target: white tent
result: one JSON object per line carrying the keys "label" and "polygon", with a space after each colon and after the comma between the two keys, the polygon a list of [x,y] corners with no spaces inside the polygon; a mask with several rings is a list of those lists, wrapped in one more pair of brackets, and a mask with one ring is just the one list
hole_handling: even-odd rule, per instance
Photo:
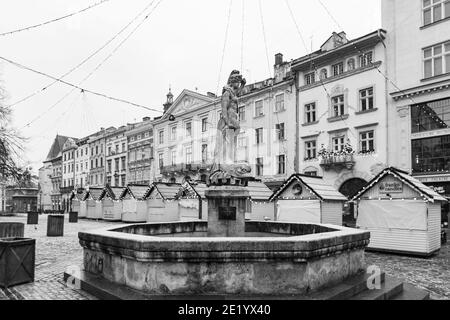
{"label": "white tent", "polygon": [[269,200],[276,202],[276,221],[305,223],[318,224],[327,224],[342,225],[343,205],[348,199],[338,191],[327,181],[320,177],[315,177],[298,174],[294,174],[277,190],[273,194]]}
{"label": "white tent", "polygon": [[384,170],[371,181],[366,187],[359,191],[352,201],[357,203],[357,227],[371,232],[371,239],[368,248],[372,250],[421,255],[427,256],[439,251],[441,244],[440,240],[441,226],[441,203],[446,199],[405,172],[392,167]]}
{"label": "white tent", "polygon": [[86,203],[84,199],[85,199],[86,195],[86,189],[81,192],[76,191],[78,190],[74,190],[70,198],[72,205],[72,211],[78,213],[78,217],[81,218],[85,218],[86,216]]}
{"label": "white tent", "polygon": [[204,183],[197,183],[185,181],[181,186],[177,195],[176,198],[178,201],[178,207],[180,220],[184,221],[199,220],[207,220],[208,212],[208,204],[205,196],[205,192],[208,186]]}

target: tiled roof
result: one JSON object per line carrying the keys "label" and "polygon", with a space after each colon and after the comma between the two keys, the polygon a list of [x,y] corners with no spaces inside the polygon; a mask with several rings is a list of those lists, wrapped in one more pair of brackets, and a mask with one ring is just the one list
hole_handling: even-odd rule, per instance
{"label": "tiled roof", "polygon": [[[168,183],[153,183],[152,187],[152,191],[154,187],[162,197],[165,200],[171,200],[176,198],[180,190],[181,186],[181,184],[175,183],[174,184]],[[151,191],[150,190],[146,196],[147,197],[150,195]]]}
{"label": "tiled roof", "polygon": [[87,199],[97,200],[95,201],[99,200],[101,195],[104,188],[89,188],[88,192],[87,190],[86,199],[89,200]]}
{"label": "tiled roof", "polygon": [[248,189],[252,200],[263,200],[268,201],[272,195],[273,193],[264,183],[260,182],[248,182]]}
{"label": "tiled roof", "polygon": [[57,135],[53,143],[45,161],[45,162],[50,161],[60,156],[62,152],[64,144],[69,138],[69,137]]}
{"label": "tiled roof", "polygon": [[128,185],[123,191],[121,195],[120,194],[120,199],[123,199],[128,193],[133,199],[140,200],[145,200],[146,195],[147,195],[151,188],[151,186],[149,185]]}
{"label": "tiled roof", "polygon": [[192,194],[201,199],[205,199],[205,192],[208,188],[206,184],[204,183],[194,183],[186,181],[180,187],[179,191],[177,195],[177,198],[182,198],[186,196],[187,193],[189,195]]}
{"label": "tiled roof", "polygon": [[271,201],[276,200],[279,195],[292,183],[296,182],[300,182],[307,186],[317,197],[322,200],[341,201],[347,201],[348,199],[332,186],[330,182],[327,181],[320,177],[312,177],[298,174],[294,174],[276,191],[273,194],[270,198]]}
{"label": "tiled roof", "polygon": [[100,199],[98,200],[102,200],[106,197],[110,198],[112,200],[119,200],[121,195],[125,189],[125,187],[114,187],[106,186],[103,190],[100,196]]}

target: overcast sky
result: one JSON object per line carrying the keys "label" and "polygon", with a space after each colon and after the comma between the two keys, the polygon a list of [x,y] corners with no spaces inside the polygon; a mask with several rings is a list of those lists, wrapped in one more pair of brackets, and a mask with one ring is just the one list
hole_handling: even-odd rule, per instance
{"label": "overcast sky", "polygon": [[[245,0],[243,16],[243,0],[232,0],[231,19],[222,72],[220,72],[230,0],[164,0],[129,40],[81,87],[161,110],[170,84],[176,97],[184,88],[204,93],[217,91],[219,83],[221,88],[231,70],[241,68],[249,83],[271,77],[268,65],[259,4],[259,0]],[[77,16],[35,29],[0,38],[0,55],[43,72],[59,77],[98,49],[134,18],[151,0],[110,0]],[[29,138],[23,160],[37,171],[45,158],[56,134],[77,137],[83,137],[103,127],[117,126],[136,121],[145,116],[155,117],[161,114],[75,91],[50,112],[45,112],[72,89],[62,84],[57,84],[44,92],[14,107],[14,126],[22,130],[22,134]],[[351,39],[381,28],[380,0],[322,0],[337,22],[333,20],[317,0],[288,0],[309,50],[317,50],[333,31],[341,31],[337,24],[341,26]],[[35,24],[72,13],[100,0],[1,0],[0,33]],[[287,60],[295,59],[308,53],[290,16],[285,0],[261,0],[270,66],[272,68],[275,53],[281,52]],[[9,103],[13,103],[48,85],[52,80],[17,68],[4,62],[0,62],[0,76],[9,95]],[[82,67],[64,79],[77,84],[98,65],[143,18],[143,15],[119,38]],[[29,127],[22,128],[38,116],[42,116]],[[244,33],[243,55],[241,55],[242,29]]]}

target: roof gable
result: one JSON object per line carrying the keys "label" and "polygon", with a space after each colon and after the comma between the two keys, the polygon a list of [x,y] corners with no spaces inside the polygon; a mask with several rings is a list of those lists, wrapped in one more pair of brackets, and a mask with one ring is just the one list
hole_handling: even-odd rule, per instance
{"label": "roof gable", "polygon": [[[298,174],[294,174],[277,190],[272,195],[269,200],[273,201],[279,198],[285,191],[289,190],[295,186],[293,185],[298,185],[297,190],[292,190],[295,198],[303,199],[316,198],[320,199],[322,201],[326,200],[333,201],[347,201],[348,199],[322,178],[318,177],[306,176]],[[304,189],[306,186],[306,190]]]}
{"label": "roof gable", "polygon": [[163,118],[169,115],[175,115],[190,111],[195,109],[206,104],[213,102],[216,99],[185,89],[177,98],[172,105],[167,111]]}
{"label": "roof gable", "polygon": [[120,196],[120,200],[121,200],[125,199],[128,195],[131,199],[140,200],[145,200],[145,198],[149,191],[151,190],[152,186],[148,185],[128,185],[122,192]]}
{"label": "roof gable", "polygon": [[208,186],[204,183],[192,183],[188,181],[185,181],[181,186],[179,191],[176,197],[177,199],[184,198],[191,198],[195,197],[196,198],[205,199],[205,192]]}
{"label": "roof gable", "polygon": [[62,152],[65,142],[70,138],[68,137],[57,135],[52,145],[48,154],[45,162],[50,161],[61,156],[62,156]]}
{"label": "roof gable", "polygon": [[153,183],[151,190],[149,190],[148,194],[144,197],[147,199],[155,192],[156,192],[161,196],[163,200],[171,200],[176,199],[182,186],[181,184],[177,183],[172,184],[170,183]]}
{"label": "roof gable", "polygon": [[85,196],[85,200],[93,200],[97,201],[100,200],[100,196],[102,193],[104,189],[105,188],[89,188],[89,191],[88,189]]}
{"label": "roof gable", "polygon": [[429,187],[410,175],[408,173],[393,167],[390,167],[385,169],[369,182],[366,187],[359,191],[350,201],[355,201],[359,199],[370,190],[376,186],[378,182],[388,176],[392,176],[406,185],[428,200],[432,202],[437,201],[443,201],[447,202],[448,200]]}

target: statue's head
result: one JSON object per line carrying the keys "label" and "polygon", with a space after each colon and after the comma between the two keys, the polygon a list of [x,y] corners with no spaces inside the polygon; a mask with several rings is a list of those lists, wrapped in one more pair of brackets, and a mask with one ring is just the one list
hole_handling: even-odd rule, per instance
{"label": "statue's head", "polygon": [[233,70],[230,75],[228,81],[227,85],[235,89],[238,89],[243,81],[243,78],[239,71],[235,70]]}

